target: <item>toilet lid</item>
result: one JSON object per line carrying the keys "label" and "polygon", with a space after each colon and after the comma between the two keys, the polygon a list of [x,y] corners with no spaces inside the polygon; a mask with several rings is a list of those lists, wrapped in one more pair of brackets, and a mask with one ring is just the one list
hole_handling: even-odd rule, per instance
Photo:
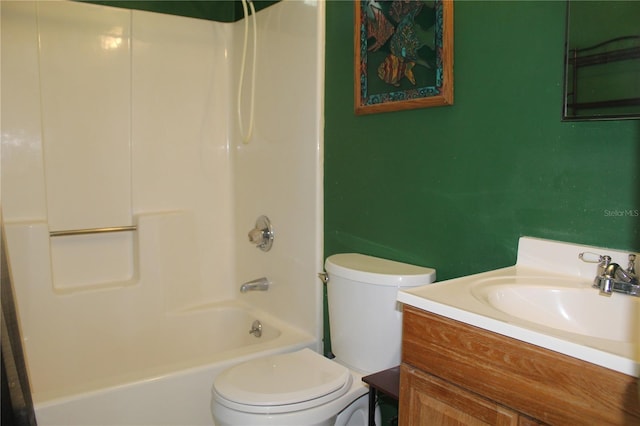
{"label": "toilet lid", "polygon": [[226,370],[217,377],[214,382],[215,391],[225,399],[245,405],[269,406],[293,404],[319,398],[345,388],[345,384],[352,378],[348,369],[320,355],[309,349],[304,349],[296,352],[263,357],[245,362],[232,367]]}

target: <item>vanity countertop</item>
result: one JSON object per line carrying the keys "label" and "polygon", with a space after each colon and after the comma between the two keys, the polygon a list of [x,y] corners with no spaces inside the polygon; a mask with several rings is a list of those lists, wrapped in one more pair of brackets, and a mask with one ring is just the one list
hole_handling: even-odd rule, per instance
{"label": "vanity countertop", "polygon": [[[597,265],[580,262],[577,254],[585,251],[606,254],[622,264],[629,252],[522,237],[519,243],[517,264],[513,266],[399,291],[398,301],[426,311],[570,356],[635,377],[640,377],[640,298],[616,293],[608,297],[598,295],[598,289],[591,288]],[[531,311],[530,307],[534,302],[527,299],[542,294],[555,304],[547,314],[537,306],[538,311]],[[581,323],[574,324],[573,311],[579,312],[578,319],[588,319],[587,331],[580,330]],[[520,299],[504,299],[513,288]],[[594,304],[594,308],[577,305],[583,300]],[[601,306],[607,307],[609,313],[592,311]],[[610,313],[617,315],[618,319],[610,317]]]}

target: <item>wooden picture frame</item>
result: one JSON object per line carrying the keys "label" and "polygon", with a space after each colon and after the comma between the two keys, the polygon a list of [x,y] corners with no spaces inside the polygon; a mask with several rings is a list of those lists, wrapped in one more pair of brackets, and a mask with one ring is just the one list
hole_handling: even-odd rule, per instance
{"label": "wooden picture frame", "polygon": [[355,55],[354,69],[355,111],[356,115],[447,105],[453,105],[453,0],[355,0],[355,29],[354,33]]}

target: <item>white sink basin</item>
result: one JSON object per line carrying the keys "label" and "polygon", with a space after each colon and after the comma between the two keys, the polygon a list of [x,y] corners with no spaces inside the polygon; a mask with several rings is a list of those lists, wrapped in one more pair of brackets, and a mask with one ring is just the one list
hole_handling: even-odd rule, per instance
{"label": "white sink basin", "polygon": [[640,298],[615,293],[610,297],[600,295],[598,291],[587,284],[570,280],[553,279],[533,277],[502,277],[478,281],[471,289],[471,293],[479,300],[508,315],[539,325],[582,335],[622,342],[633,342],[640,332],[637,317],[640,306]]}
{"label": "white sink basin", "polygon": [[517,263],[512,266],[399,291],[398,301],[426,311],[567,355],[640,378],[640,297],[614,293],[609,297],[600,295],[599,290],[592,287],[593,280],[597,273],[597,264],[582,262],[578,256],[582,251],[609,255],[615,263],[626,266],[629,252],[525,237],[519,239]]}

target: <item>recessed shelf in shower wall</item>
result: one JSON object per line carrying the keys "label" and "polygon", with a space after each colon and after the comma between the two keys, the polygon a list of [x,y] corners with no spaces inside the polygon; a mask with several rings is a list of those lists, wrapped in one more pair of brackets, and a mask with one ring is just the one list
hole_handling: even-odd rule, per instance
{"label": "recessed shelf in shower wall", "polygon": [[34,292],[46,295],[76,295],[80,297],[87,297],[96,290],[122,290],[137,288],[162,306],[162,311],[177,311],[201,303],[204,298],[200,268],[201,260],[198,255],[195,217],[192,211],[162,211],[135,215],[136,229],[126,232],[113,232],[67,236],[51,237],[47,221],[26,221],[5,223],[7,240],[13,248],[10,254],[13,274],[17,282],[23,283],[19,291]]}
{"label": "recessed shelf in shower wall", "polygon": [[50,237],[51,265],[54,290],[61,292],[73,290],[119,285],[124,285],[135,282],[136,270],[136,232],[118,232],[114,233],[86,234],[57,237]]}

